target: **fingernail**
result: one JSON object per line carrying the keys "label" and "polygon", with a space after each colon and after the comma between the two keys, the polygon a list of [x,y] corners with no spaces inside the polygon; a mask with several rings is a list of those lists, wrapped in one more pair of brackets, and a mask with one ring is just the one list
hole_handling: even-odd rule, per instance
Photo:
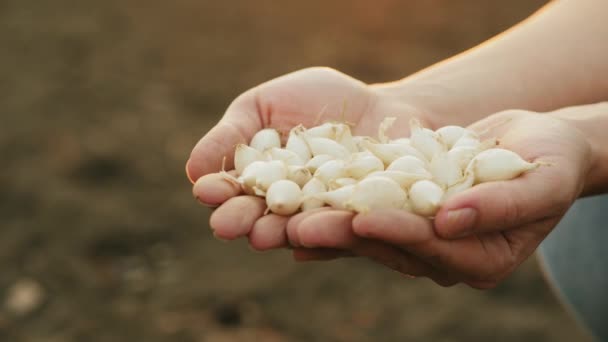
{"label": "fingernail", "polygon": [[473,228],[477,215],[477,211],[472,208],[462,208],[460,209],[452,210],[448,211],[446,219],[446,224],[450,233],[450,235],[456,238],[463,237],[468,235],[472,232]]}
{"label": "fingernail", "polygon": [[188,161],[186,163],[185,168],[185,172],[188,179],[192,184],[195,184],[195,182],[190,175],[188,170],[189,168],[190,159],[188,159]]}

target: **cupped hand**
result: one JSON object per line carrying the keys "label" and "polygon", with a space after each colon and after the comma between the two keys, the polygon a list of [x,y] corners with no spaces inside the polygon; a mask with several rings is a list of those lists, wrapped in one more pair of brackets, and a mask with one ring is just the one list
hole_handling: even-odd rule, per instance
{"label": "cupped hand", "polygon": [[223,179],[219,173],[224,157],[227,161],[226,170],[232,169],[235,145],[249,142],[255,133],[263,128],[272,127],[285,134],[296,125],[314,126],[329,120],[344,120],[352,124],[353,133],[361,135],[375,135],[379,124],[386,115],[399,117],[389,133],[401,132],[402,137],[408,133],[407,125],[410,117],[415,116],[428,125],[429,121],[415,108],[394,97],[383,96],[371,86],[329,68],[309,68],[286,75],[260,85],[242,94],[229,107],[220,122],[204,136],[194,148],[186,166],[188,177],[194,183],[193,194],[204,205],[217,208],[211,216],[210,223],[216,237],[229,240],[247,236],[255,249],[267,249],[287,246],[286,227],[291,218],[272,214],[264,215],[266,206],[263,198],[243,195],[239,187]]}
{"label": "cupped hand", "polygon": [[[583,190],[587,175],[593,162],[590,145],[579,131],[551,113],[542,114],[523,111],[508,111],[490,116],[474,124],[471,129],[480,132],[486,130],[487,135],[499,138],[501,147],[515,151],[527,160],[543,162],[540,167],[513,180],[484,183],[455,195],[445,202],[433,221],[399,210],[383,210],[356,215],[347,212],[303,213],[296,216],[288,227],[289,237],[294,245],[309,248],[329,248],[325,251],[295,250],[295,258],[303,260],[323,260],[344,255],[346,250],[355,255],[368,257],[405,274],[429,277],[442,286],[463,282],[477,288],[493,288],[530,255],[555,226]],[[590,110],[583,107],[574,107],[558,112]]]}

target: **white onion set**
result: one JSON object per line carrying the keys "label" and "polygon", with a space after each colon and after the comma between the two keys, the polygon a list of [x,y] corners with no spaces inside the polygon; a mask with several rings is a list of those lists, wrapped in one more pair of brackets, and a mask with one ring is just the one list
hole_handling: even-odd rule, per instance
{"label": "white onion set", "polygon": [[236,178],[223,171],[224,176],[231,181],[239,183],[246,194],[265,197],[269,211],[281,215],[291,215],[299,211],[305,211],[326,206],[362,213],[381,208],[392,208],[406,210],[425,217],[433,217],[444,201],[458,192],[464,191],[480,183],[513,179],[539,166],[539,162],[527,162],[514,152],[497,147],[496,139],[481,141],[476,133],[459,126],[446,126],[435,131],[423,127],[418,120],[412,119],[410,123],[410,136],[391,140],[386,133],[396,119],[387,117],[380,125],[377,140],[371,137],[352,135],[349,124],[330,122],[309,128],[299,125],[291,129],[285,146],[281,146],[280,134],[275,129],[263,129],[254,136],[249,145],[240,144],[236,146],[234,161]]}

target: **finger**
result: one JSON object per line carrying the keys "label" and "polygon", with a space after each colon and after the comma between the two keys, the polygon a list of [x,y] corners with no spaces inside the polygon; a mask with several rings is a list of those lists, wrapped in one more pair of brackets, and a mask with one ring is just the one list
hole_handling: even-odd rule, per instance
{"label": "finger", "polygon": [[299,262],[314,261],[324,261],[333,260],[342,257],[353,257],[354,255],[352,252],[345,250],[325,248],[295,248],[292,253],[294,259]]}
{"label": "finger", "polygon": [[358,214],[353,221],[353,230],[357,235],[365,238],[378,239],[398,245],[406,245],[422,243],[429,241],[436,236],[432,228],[432,223],[427,219],[403,210],[391,209],[381,209],[372,211],[366,214]]}
{"label": "finger", "polygon": [[357,255],[366,257],[389,268],[409,277],[427,277],[444,286],[453,285],[455,282],[426,262],[415,256],[409,253],[399,249],[391,245],[382,243],[374,240],[365,240],[358,244],[354,251]]}
{"label": "finger", "polygon": [[299,213],[295,215],[290,218],[287,224],[287,235],[288,241],[291,246],[297,247],[301,247],[297,233],[297,229],[299,225],[303,220],[312,215],[320,211],[333,210],[329,207],[323,207],[316,209],[307,211]]}
{"label": "finger", "polygon": [[187,176],[191,181],[195,181],[202,176],[214,172],[220,171],[224,157],[226,158],[226,169],[229,170],[233,168],[233,162],[235,145],[242,143],[248,143],[255,133],[262,129],[262,125],[256,104],[255,90],[250,90],[237,98],[229,107],[224,116],[195,146],[186,165]]}
{"label": "finger", "polygon": [[[403,274],[411,276],[426,276],[441,284],[447,286],[455,282],[436,270],[432,266],[417,258],[392,246],[375,241],[363,239],[355,235],[353,229],[353,213],[345,211],[330,210],[310,215],[300,223],[297,229],[299,241],[303,246],[339,249],[351,249],[356,255],[367,257]],[[427,231],[433,234],[432,228],[428,227]]]}
{"label": "finger", "polygon": [[435,258],[442,253],[452,253],[448,244],[455,244],[450,240],[443,240],[437,237],[434,231],[432,223],[429,220],[402,210],[394,209],[387,209],[373,211],[369,213],[357,215],[353,221],[353,230],[355,234],[364,238],[378,240],[396,246],[413,254],[432,264],[438,265],[433,263]]}
{"label": "finger", "polygon": [[[452,280],[479,280],[488,281],[498,279],[502,274],[506,274],[512,270],[530,248],[535,248],[541,239],[539,232],[540,226],[536,224],[525,226],[512,231],[480,234],[454,240],[448,240],[438,237],[429,221],[400,210],[385,210],[357,216],[353,222],[353,230],[357,235],[382,241],[396,246],[419,257],[443,273],[445,279]],[[532,239],[525,234],[532,234],[537,237]]]}
{"label": "finger", "polygon": [[569,196],[569,191],[560,191],[555,189],[571,189],[576,187],[569,178],[553,166],[542,166],[513,180],[480,184],[447,200],[435,217],[435,226],[437,234],[444,238],[459,238],[476,233],[499,231],[521,226],[545,218],[558,215],[567,209],[572,200]]}
{"label": "finger", "polygon": [[498,253],[496,247],[498,246],[497,239],[492,242],[488,240],[484,241],[484,254],[480,256],[485,262],[484,267],[478,268],[466,268],[461,272],[466,278],[465,283],[474,288],[481,289],[490,289],[495,287],[504,279],[509,275],[525,260],[532,255],[550,231],[561,219],[561,217],[551,217],[520,227],[506,231],[500,234],[492,234],[495,236],[501,236],[503,239],[502,243],[509,244],[503,253]]}
{"label": "finger", "polygon": [[[393,255],[387,254],[379,249],[375,251],[377,244],[365,244],[365,248],[366,252],[359,254],[346,250],[323,248],[297,248],[292,251],[295,260],[299,262],[318,261],[327,261],[345,257],[351,257],[366,256],[371,260],[409,277],[427,277],[434,281],[441,286],[451,286],[459,282],[436,270],[431,266],[413,257],[405,257],[399,254]],[[378,254],[385,254],[379,258]]]}
{"label": "finger", "polygon": [[453,253],[446,244],[450,242],[449,240],[442,240],[437,237],[434,231],[432,223],[427,219],[402,210],[394,209],[385,209],[383,210],[377,210],[364,214],[360,214],[355,217],[353,221],[353,230],[356,235],[363,238],[381,241],[390,245],[396,246],[418,257],[422,260],[432,265],[439,267],[444,267],[437,260],[437,256],[443,253]]}
{"label": "finger", "polygon": [[359,236],[384,242],[414,255],[432,268],[424,268],[420,266],[420,273],[432,279],[442,286],[452,285],[461,278],[459,274],[462,261],[471,259],[482,264],[483,258],[479,254],[479,249],[477,245],[473,244],[469,246],[461,240],[444,240],[437,237],[429,220],[402,210],[392,209],[373,211],[366,214],[359,214],[353,221],[353,231]]}
{"label": "finger", "polygon": [[268,214],[258,219],[254,224],[252,229],[249,234],[249,243],[253,249],[260,250],[260,251],[279,248],[287,246],[286,228],[289,217],[272,214]]}
{"label": "finger", "polygon": [[188,179],[193,185],[195,184],[196,180],[192,179],[189,173],[189,160],[188,160],[185,165],[185,172]]}
{"label": "finger", "polygon": [[237,196],[242,193],[241,186],[233,181],[227,179],[219,173],[212,173],[199,178],[195,183],[193,187],[193,196],[202,204],[209,207],[216,207],[233,197]]}
{"label": "finger", "polygon": [[217,237],[227,240],[232,240],[249,234],[254,224],[259,218],[263,216],[266,209],[266,202],[261,198],[253,196],[238,196],[230,199],[223,204],[213,212],[210,218],[210,225]]}
{"label": "finger", "polygon": [[302,220],[296,227],[296,233],[298,241],[302,246],[310,248],[316,247],[331,248],[341,248],[339,249],[351,248],[356,243],[357,239],[352,230],[352,219],[354,215],[353,212],[337,210],[328,210],[314,213]]}

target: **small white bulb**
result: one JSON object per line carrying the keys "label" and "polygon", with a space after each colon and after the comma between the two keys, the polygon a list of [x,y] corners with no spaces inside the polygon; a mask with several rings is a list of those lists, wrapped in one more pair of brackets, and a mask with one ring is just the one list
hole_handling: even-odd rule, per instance
{"label": "small white bulb", "polygon": [[416,182],[412,185],[409,191],[410,201],[412,209],[416,214],[424,216],[433,216],[438,211],[444,192],[440,186],[429,180],[424,180]]}
{"label": "small white bulb", "polygon": [[306,130],[306,135],[310,137],[317,137],[330,139],[334,139],[336,129],[333,123],[329,122],[327,122],[318,126],[312,127]]}
{"label": "small white bulb", "polygon": [[312,197],[321,200],[326,204],[330,206],[335,209],[346,209],[345,205],[352,196],[353,190],[354,192],[355,185],[348,185],[338,189],[318,194]]}
{"label": "small white bulb", "polygon": [[281,147],[281,142],[279,133],[276,129],[268,128],[267,129],[263,129],[257,132],[253,137],[249,145],[259,151],[263,152],[270,148],[274,147],[279,148]]}
{"label": "small white bulb", "polygon": [[413,156],[403,156],[395,160],[387,167],[386,171],[400,171],[408,173],[417,174],[424,176],[428,176],[429,180],[432,177],[431,173],[427,170],[427,166],[425,162],[418,158]]}
{"label": "small white bulb", "polygon": [[380,159],[369,152],[364,152],[354,155],[353,159],[348,162],[346,171],[349,177],[357,179],[363,178],[370,173],[384,170],[384,164]]}
{"label": "small white bulb", "polygon": [[470,162],[479,152],[479,148],[470,146],[456,146],[451,149],[447,152],[448,158],[456,163],[461,170],[464,171]]}
{"label": "small white bulb", "polygon": [[429,129],[422,127],[420,123],[417,119],[410,119],[410,128],[411,132],[410,139],[411,146],[412,146],[418,150],[424,155],[427,160],[431,160],[434,155],[443,151],[446,151],[447,149],[446,145],[442,142],[437,134],[433,131]]}
{"label": "small white bulb", "polygon": [[241,175],[243,171],[247,166],[253,162],[257,161],[261,161],[265,159],[263,153],[255,149],[244,144],[238,144],[235,149],[234,164],[237,175]]}
{"label": "small white bulb", "polygon": [[288,174],[287,179],[293,181],[301,187],[305,185],[312,177],[311,172],[307,168],[302,166],[290,165],[288,168]]}
{"label": "small white bulb", "polygon": [[395,144],[400,144],[404,145],[411,146],[411,142],[409,138],[399,138],[397,139],[391,140],[390,143]]}
{"label": "small white bulb", "polygon": [[330,181],[339,178],[347,177],[346,169],[346,165],[344,161],[339,159],[335,159],[326,162],[319,167],[314,173],[314,177],[319,179],[326,184],[329,184]]}
{"label": "small white bulb", "polygon": [[399,209],[403,208],[407,199],[407,194],[397,183],[392,180],[387,178],[378,177],[376,178],[367,178],[361,181],[354,186],[354,190],[350,198],[344,206],[348,209],[360,213],[366,213],[372,210],[379,209],[386,209],[390,208]]}
{"label": "small white bulb", "polygon": [[394,181],[400,185],[403,189],[407,189],[414,183],[421,180],[428,179],[430,180],[432,176],[429,173],[428,176],[419,174],[408,173],[400,171],[390,170],[380,171],[373,172],[367,175],[366,179],[370,178],[374,178],[381,177],[390,179]]}
{"label": "small white bulb", "polygon": [[459,139],[464,135],[466,129],[462,127],[453,125],[450,125],[439,128],[436,132],[439,136],[442,141],[444,142],[448,149],[452,147],[456,142]]}
{"label": "small white bulb", "polygon": [[339,143],[333,140],[327,138],[315,137],[307,137],[306,140],[311,151],[314,157],[323,154],[327,154],[332,156],[336,158],[344,159],[348,157],[351,152],[345,147]]}
{"label": "small white bulb", "polygon": [[512,151],[500,148],[493,148],[484,151],[477,155],[471,162],[468,168],[471,168],[471,172],[475,175],[475,182],[479,183],[495,181],[508,180],[515,178],[527,171],[537,168],[541,164],[537,163],[530,163],[524,160],[516,153]]}
{"label": "small white bulb", "polygon": [[326,203],[324,201],[315,197],[316,195],[327,192],[327,188],[325,184],[320,180],[316,178],[312,178],[306,183],[302,189],[303,195],[303,201],[301,207],[302,211],[305,211],[323,207]]}
{"label": "small white bulb", "polygon": [[269,158],[271,160],[279,160],[283,161],[287,165],[293,165],[300,166],[304,165],[304,161],[299,157],[299,155],[292,151],[285,149],[273,147],[274,148],[267,149],[265,153]]}
{"label": "small white bulb", "polygon": [[454,195],[458,193],[462,192],[472,187],[475,181],[475,177],[471,171],[465,173],[464,177],[461,180],[449,187],[447,189],[442,200],[444,202]]}
{"label": "small white bulb", "polygon": [[337,189],[345,186],[357,184],[357,180],[353,178],[336,178],[338,179],[331,180],[328,185],[329,190],[335,190]]}
{"label": "small white bulb", "polygon": [[433,176],[433,181],[442,187],[445,188],[449,187],[461,180],[463,176],[463,172],[458,163],[458,159],[449,158],[448,152],[440,152],[433,156],[428,168]]}
{"label": "small white bulb", "polygon": [[385,165],[388,165],[398,158],[403,156],[408,155],[414,156],[420,159],[427,159],[418,150],[411,146],[406,146],[408,145],[390,143],[386,144],[380,144],[374,143],[368,140],[361,142],[365,148],[371,152],[377,157],[382,160]]}
{"label": "small white bulb", "polygon": [[287,178],[287,167],[282,161],[273,161],[256,161],[250,164],[244,169],[242,175],[237,179],[246,193],[251,194],[263,195],[263,194],[273,182]]}
{"label": "small white bulb", "polygon": [[334,157],[327,154],[321,154],[314,157],[308,161],[305,165],[305,166],[310,172],[314,174],[319,167],[329,161],[335,159]]}
{"label": "small white bulb", "polygon": [[290,215],[297,212],[302,202],[303,196],[301,189],[297,184],[289,180],[280,180],[271,184],[266,193],[266,202],[269,209],[272,212],[279,215]]}
{"label": "small white bulb", "polygon": [[334,140],[346,148],[349,152],[353,153],[358,151],[358,149],[353,138],[350,128],[347,124],[335,124],[336,129],[335,130],[335,135]]}
{"label": "small white bulb", "polygon": [[452,146],[452,149],[458,147],[469,147],[478,148],[481,143],[479,138],[475,132],[467,130],[463,134]]}
{"label": "small white bulb", "polygon": [[306,162],[310,160],[312,156],[308,146],[303,136],[306,130],[303,125],[298,125],[291,130],[286,144],[285,149],[289,150],[295,153],[300,157],[303,162]]}
{"label": "small white bulb", "polygon": [[355,146],[353,141],[353,137],[351,133],[350,126],[347,124],[339,122],[327,122],[323,124],[315,127],[307,129],[305,134],[309,137],[324,138],[328,139],[333,140],[341,144],[351,151],[355,152],[354,151]]}
{"label": "small white bulb", "polygon": [[370,156],[375,157],[375,155],[371,152],[367,150],[363,150],[365,151],[356,152],[351,154],[350,159],[351,161],[357,159],[366,157]]}

